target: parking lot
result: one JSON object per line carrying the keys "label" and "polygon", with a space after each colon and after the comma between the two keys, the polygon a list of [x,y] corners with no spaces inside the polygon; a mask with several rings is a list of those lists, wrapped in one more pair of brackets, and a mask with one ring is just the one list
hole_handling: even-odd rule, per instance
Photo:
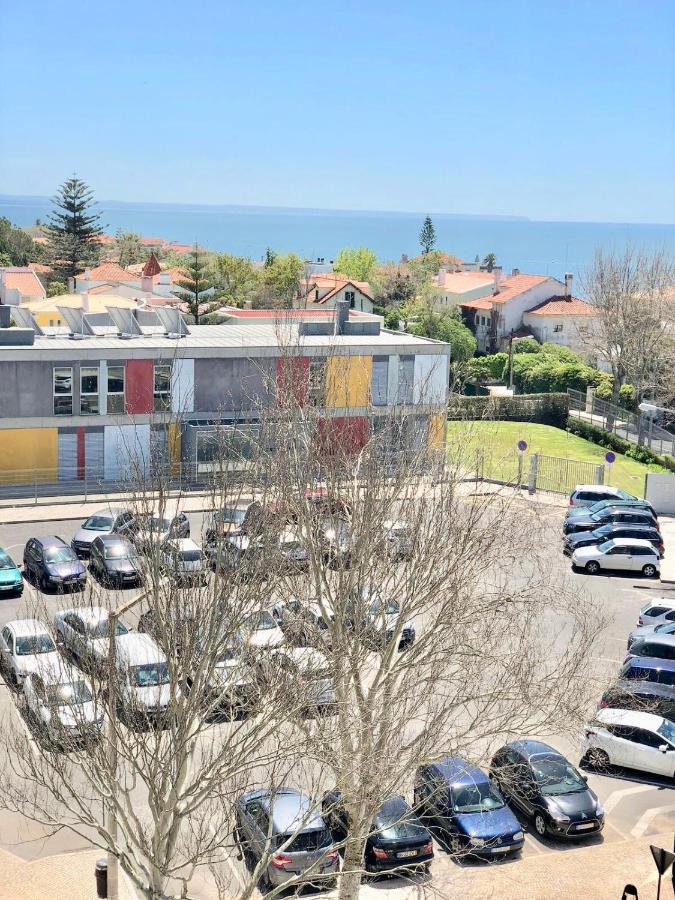
{"label": "parking lot", "polygon": [[[675,830],[675,796],[672,783],[630,772],[613,771],[605,775],[588,771],[588,781],[605,808],[606,824],[602,834],[580,843],[562,844],[537,837],[531,828],[525,830],[524,859],[563,853],[574,853],[591,845],[615,844]],[[577,591],[591,596],[600,611],[608,610],[612,618],[594,657],[595,676],[600,683],[611,679],[624,659],[627,635],[635,625],[639,609],[648,598],[661,595],[675,597],[674,587],[628,574],[591,576],[571,572],[570,561],[562,555],[560,529],[563,512],[559,506],[542,506],[537,510],[541,524],[541,540],[550,550],[551,573],[567,573]],[[3,813],[0,817],[0,846],[28,860],[87,847],[86,841],[65,833],[45,839],[37,825]],[[0,525],[0,544],[20,563],[24,545],[30,537],[40,534],[56,534],[68,542],[81,523],[75,520]],[[56,594],[41,595],[34,585],[26,583],[22,598],[6,597],[0,601],[0,627],[10,620],[31,614],[37,602],[45,605],[50,615],[65,605],[63,596]],[[477,868],[484,871],[486,865],[466,860],[454,860],[439,847],[432,870],[435,879],[453,880],[459,869]],[[574,762],[579,763],[578,735],[551,737],[540,735]],[[13,693],[4,682],[0,688],[0,715],[17,715]],[[192,534],[199,543],[202,530],[202,513],[193,512],[189,515]],[[133,588],[123,591],[106,591],[111,606],[117,606],[123,596],[133,596]],[[233,885],[237,882],[243,863],[233,857],[228,863]],[[499,866],[518,870],[518,859],[500,861]],[[386,880],[386,888],[404,887],[404,881],[395,878]],[[138,611],[128,615],[129,623],[134,624]],[[81,603],[81,596],[73,596],[73,606]],[[227,728],[223,723],[213,728]]]}

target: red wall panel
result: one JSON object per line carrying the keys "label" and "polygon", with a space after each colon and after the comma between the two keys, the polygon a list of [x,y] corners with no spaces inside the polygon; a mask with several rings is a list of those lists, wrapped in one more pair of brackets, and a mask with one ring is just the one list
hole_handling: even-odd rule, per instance
{"label": "red wall panel", "polygon": [[279,357],[276,362],[276,377],[277,399],[279,406],[283,406],[291,402],[301,406],[305,404],[309,388],[309,357]]}
{"label": "red wall panel", "polygon": [[368,441],[369,433],[369,420],[365,417],[338,417],[322,419],[318,421],[317,440],[320,451],[328,455],[344,454],[349,455],[355,454],[363,448]]}
{"label": "red wall panel", "polygon": [[154,383],[153,360],[138,359],[126,361],[125,382],[125,398],[126,410],[128,414],[141,413],[152,413],[154,405],[153,401]]}
{"label": "red wall panel", "polygon": [[80,425],[77,429],[76,440],[77,438],[77,478],[83,480],[85,476],[85,427]]}

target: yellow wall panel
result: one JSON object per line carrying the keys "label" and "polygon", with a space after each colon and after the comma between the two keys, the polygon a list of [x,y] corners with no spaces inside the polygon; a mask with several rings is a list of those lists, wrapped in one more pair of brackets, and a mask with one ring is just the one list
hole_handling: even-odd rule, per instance
{"label": "yellow wall panel", "polygon": [[58,428],[36,428],[34,429],[0,429],[0,482],[9,483],[39,481],[55,481],[58,477]]}
{"label": "yellow wall panel", "polygon": [[173,422],[168,424],[168,434],[167,436],[169,461],[172,474],[176,474],[180,471],[182,438],[180,423]]}
{"label": "yellow wall panel", "polygon": [[326,373],[326,406],[334,408],[347,408],[366,407],[370,405],[370,391],[372,372],[372,356],[333,356],[328,359]]}
{"label": "yellow wall panel", "polygon": [[444,412],[431,417],[429,432],[429,448],[438,450],[444,448],[446,441],[447,416]]}

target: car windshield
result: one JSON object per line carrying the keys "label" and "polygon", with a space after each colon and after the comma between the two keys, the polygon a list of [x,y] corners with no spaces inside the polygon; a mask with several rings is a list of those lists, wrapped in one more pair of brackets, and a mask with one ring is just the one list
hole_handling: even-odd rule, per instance
{"label": "car windshield", "polygon": [[[605,536],[611,532],[612,526],[607,524],[594,529],[591,533],[593,537],[601,537]],[[584,540],[585,539],[586,535],[583,535]]]}
{"label": "car windshield", "polygon": [[106,559],[123,559],[130,558],[133,554],[133,549],[129,544],[122,542],[112,544],[108,544],[104,546],[104,555]]}
{"label": "car windshield", "polygon": [[551,796],[583,791],[587,789],[586,784],[574,767],[561,757],[547,756],[538,756],[530,759],[530,763],[537,783],[544,795]]}
{"label": "car windshield", "polygon": [[670,634],[675,632],[675,622],[668,622],[658,625],[655,629],[655,633],[661,633]]}
{"label": "car windshield", "polygon": [[234,649],[229,647],[226,647],[219,650],[216,655],[216,659],[217,663],[226,663],[238,660],[238,655]]}
{"label": "car windshield", "polygon": [[16,569],[16,565],[10,556],[4,551],[0,549],[0,570]]}
{"label": "car windshield", "polygon": [[187,562],[191,562],[198,561],[202,559],[202,554],[201,550],[197,549],[192,549],[188,550],[183,550],[178,552],[177,557],[179,561]]}
{"label": "car windshield", "polygon": [[374,616],[382,614],[391,615],[398,614],[400,611],[400,604],[395,600],[389,599],[385,601],[380,598],[374,600],[370,607],[370,614]]}
{"label": "car windshield", "polygon": [[635,496],[620,489],[618,491],[618,495],[621,500],[629,501],[636,500]]}
{"label": "car windshield", "polygon": [[139,687],[146,687],[162,685],[169,683],[169,677],[168,666],[164,661],[160,663],[153,663],[136,666],[131,668],[132,683]]}
{"label": "car windshield", "polygon": [[110,516],[96,514],[89,517],[85,522],[83,526],[84,529],[96,531],[111,531],[114,522]]}
{"label": "car windshield", "polygon": [[151,516],[148,521],[148,528],[153,531],[162,532],[170,531],[171,523],[169,519],[156,516]]}
{"label": "car windshield", "polygon": [[70,706],[92,701],[92,695],[86,683],[82,680],[78,680],[70,683],[57,685],[49,685],[46,689],[48,706]]}
{"label": "car windshield", "polygon": [[402,838],[412,838],[422,836],[424,828],[414,812],[402,803],[391,804],[385,803],[373,820],[372,827],[384,840],[391,840]]}
{"label": "car windshield", "polygon": [[37,655],[52,652],[56,650],[53,640],[48,633],[21,637],[17,637],[16,642],[16,653],[18,656],[31,655]]}
{"label": "car windshield", "polygon": [[[291,853],[313,851],[329,847],[332,843],[332,839],[330,833],[326,828],[303,831],[295,837],[293,839],[289,845],[285,847],[285,852]],[[280,844],[287,840],[287,836],[280,836]]]}
{"label": "car windshield", "polygon": [[64,546],[65,547],[56,547],[48,548],[45,552],[45,561],[51,564],[75,561],[78,559],[72,549]]}
{"label": "car windshield", "polygon": [[[109,620],[106,618],[100,620],[90,628],[90,637],[93,639],[97,639],[109,636],[110,631]],[[128,629],[121,621],[117,620],[115,627],[115,635],[124,635],[128,633]]]}
{"label": "car windshield", "polygon": [[487,783],[473,784],[453,790],[452,799],[454,812],[464,814],[489,812],[504,807],[504,802],[497,789]]}
{"label": "car windshield", "polygon": [[261,612],[254,613],[247,617],[245,624],[245,627],[250,630],[269,630],[277,627],[276,623],[272,615],[267,611],[259,611]]}
{"label": "car windshield", "polygon": [[215,521],[230,524],[243,524],[246,514],[246,509],[230,508],[225,508],[215,513],[214,517]]}
{"label": "car windshield", "polygon": [[662,725],[657,730],[657,734],[663,737],[673,745],[675,746],[675,723],[667,719],[664,719]]}

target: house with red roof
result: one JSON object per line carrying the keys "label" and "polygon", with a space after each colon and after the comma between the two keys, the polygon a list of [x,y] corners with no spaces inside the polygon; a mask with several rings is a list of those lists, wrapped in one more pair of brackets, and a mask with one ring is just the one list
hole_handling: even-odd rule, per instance
{"label": "house with red roof", "polygon": [[17,306],[23,303],[46,299],[46,290],[34,269],[30,266],[24,267],[0,267],[0,304]]}
{"label": "house with red roof", "polygon": [[182,270],[175,268],[163,271],[154,253],[152,253],[139,272],[124,268],[116,262],[108,261],[88,269],[76,276],[75,287],[77,292],[86,293],[103,288],[105,293],[117,293],[130,298],[136,297],[150,301],[167,302],[184,291],[176,282],[186,275]]}
{"label": "house with red roof", "polygon": [[340,273],[315,273],[300,281],[300,291],[294,302],[294,307],[301,309],[334,309],[336,304],[340,300],[347,300],[351,309],[363,312],[372,313],[373,309],[373,298],[369,282],[353,280]]}
{"label": "house with red roof", "polygon": [[581,337],[582,332],[587,332],[595,314],[592,305],[572,296],[571,288],[573,276],[567,273],[563,282],[550,276],[523,274],[515,268],[510,276],[502,277],[502,269],[496,266],[491,274],[491,281],[481,296],[460,300],[458,304],[465,322],[476,336],[479,351],[493,353],[503,348],[511,336],[529,334],[541,341],[556,342],[581,352],[589,351]]}

